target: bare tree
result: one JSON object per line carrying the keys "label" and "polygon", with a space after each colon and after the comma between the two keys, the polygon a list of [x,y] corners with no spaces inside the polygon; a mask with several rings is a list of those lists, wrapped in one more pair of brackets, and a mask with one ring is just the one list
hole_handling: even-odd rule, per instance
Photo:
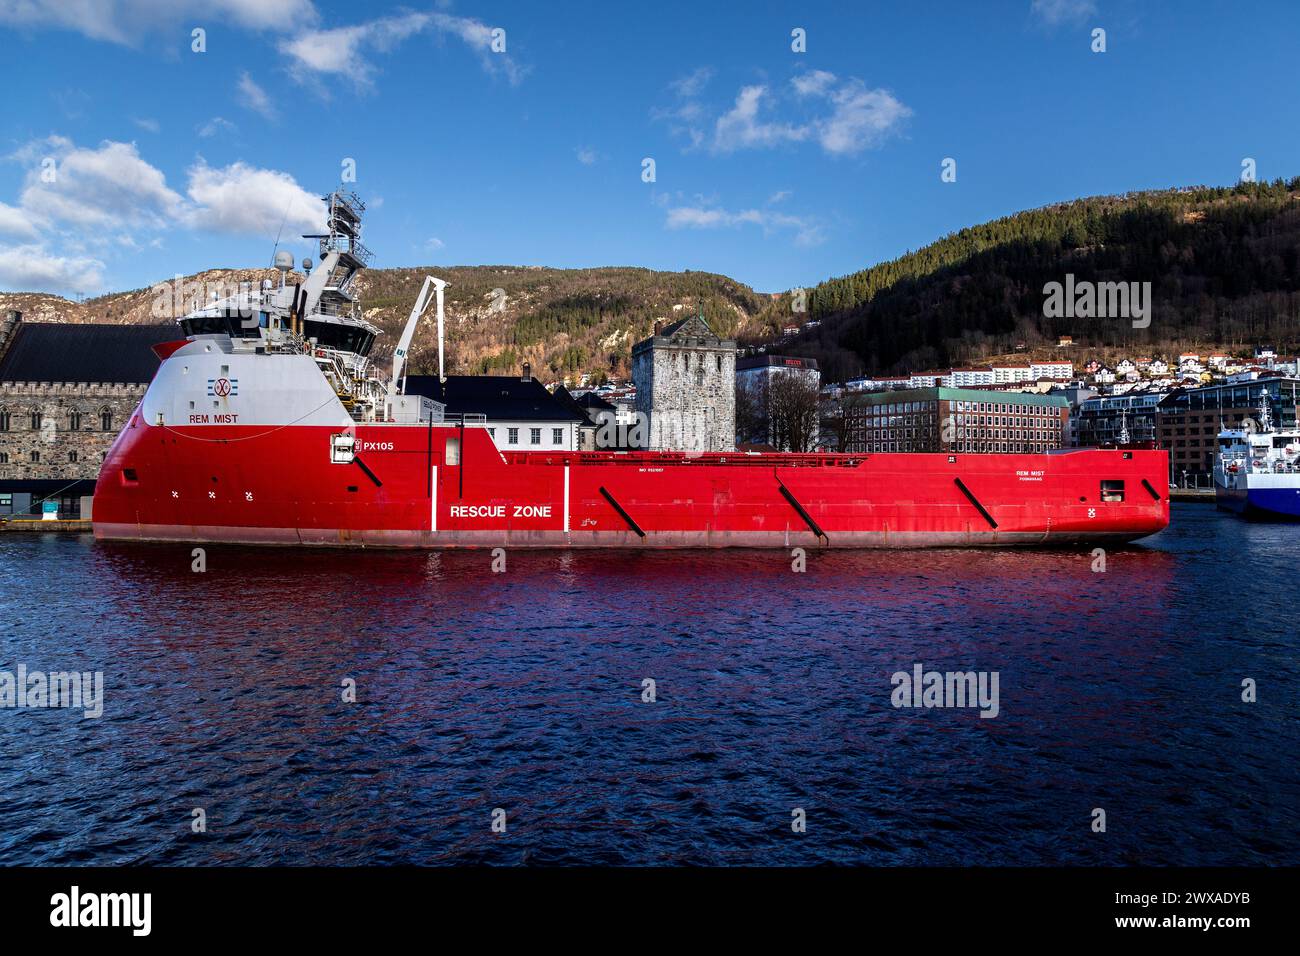
{"label": "bare tree", "polygon": [[779,449],[800,452],[810,452],[816,443],[819,414],[819,389],[816,377],[801,371],[780,369],[772,374],[767,384],[767,413],[772,444]]}
{"label": "bare tree", "polygon": [[837,398],[828,403],[822,418],[821,426],[828,439],[833,442],[834,450],[841,452],[862,450],[856,446],[860,443],[856,425],[860,410],[869,404],[867,393],[844,391]]}
{"label": "bare tree", "polygon": [[766,391],[761,383],[742,381],[737,383],[735,390],[735,420],[737,443],[764,443],[768,440],[767,431],[767,418],[763,408],[766,402]]}

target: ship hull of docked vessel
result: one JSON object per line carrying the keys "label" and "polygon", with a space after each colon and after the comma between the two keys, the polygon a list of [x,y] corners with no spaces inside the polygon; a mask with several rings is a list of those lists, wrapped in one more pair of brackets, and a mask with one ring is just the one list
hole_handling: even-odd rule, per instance
{"label": "ship hull of docked vessel", "polygon": [[1289,522],[1300,521],[1300,430],[1293,427],[1277,429],[1273,427],[1272,403],[1267,392],[1263,391],[1257,421],[1220,429],[1214,472],[1217,507],[1251,520]]}
{"label": "ship hull of docked vessel", "polygon": [[977,546],[1129,541],[1158,531],[1168,524],[1168,500],[1157,490],[1169,470],[1166,453],[1146,450],[1081,450],[1042,455],[806,454],[500,451],[481,414],[450,423],[443,403],[405,392],[404,364],[422,313],[435,300],[441,373],[444,281],[427,275],[395,349],[391,374],[381,375],[368,358],[379,328],[364,319],[352,280],[371,256],[359,238],[364,202],[338,189],[325,197],[328,231],[318,236],[321,260],[301,284],[287,284],[293,256],[276,254],[281,283],[200,304],[177,322],[185,338],[154,347],[162,361],[138,408],[105,458],[93,501],[93,532],[101,539],[368,547],[882,547]]}
{"label": "ship hull of docked vessel", "polygon": [[1286,480],[1278,482],[1269,487],[1260,487],[1259,476],[1252,476],[1251,487],[1227,487],[1216,483],[1216,503],[1221,510],[1229,511],[1247,519],[1261,521],[1300,521],[1300,480],[1294,476],[1285,476]]}
{"label": "ship hull of docked vessel", "polygon": [[[568,547],[702,548],[723,547],[953,547],[1125,542],[1158,532],[1168,524],[1169,505],[1158,484],[1168,470],[1166,452],[1146,450],[1082,449],[1043,454],[781,454],[566,451],[502,452],[483,423],[435,421],[357,423],[303,367],[299,389],[290,356],[232,355],[201,340],[182,345],[165,359],[146,396],[109,452],[97,483],[93,511],[94,534],[101,539],[366,547]],[[274,380],[261,377],[276,362]]]}

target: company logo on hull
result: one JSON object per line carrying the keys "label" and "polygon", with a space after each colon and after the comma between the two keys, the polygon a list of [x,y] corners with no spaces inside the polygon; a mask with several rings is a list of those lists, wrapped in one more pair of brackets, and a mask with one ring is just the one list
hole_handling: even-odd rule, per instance
{"label": "company logo on hull", "polygon": [[238,396],[238,379],[230,379],[224,378],[211,379],[207,380],[207,394],[210,396],[221,397]]}

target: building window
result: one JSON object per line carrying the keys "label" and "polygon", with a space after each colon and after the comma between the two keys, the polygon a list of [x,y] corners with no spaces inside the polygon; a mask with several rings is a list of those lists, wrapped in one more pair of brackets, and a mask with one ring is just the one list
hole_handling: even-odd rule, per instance
{"label": "building window", "polygon": [[552,428],[552,443],[556,445],[562,445],[564,441],[563,428]]}
{"label": "building window", "polygon": [[69,426],[72,431],[76,431],[80,429],[81,425],[81,414],[79,410],[74,410],[70,412],[69,419]]}
{"label": "building window", "polygon": [[10,413],[5,409],[0,409],[0,431],[6,432],[10,430]]}
{"label": "building window", "polygon": [[519,427],[511,427],[507,431],[508,433],[507,438],[508,444],[513,445],[518,444],[519,438]]}
{"label": "building window", "polygon": [[530,428],[530,444],[535,445],[541,445],[541,427],[537,428]]}
{"label": "building window", "polygon": [[107,408],[105,408],[100,410],[100,415],[101,431],[112,431],[112,412]]}
{"label": "building window", "polygon": [[495,427],[488,427],[486,430],[491,438],[495,441]]}
{"label": "building window", "polygon": [[9,456],[7,452],[0,452],[0,464],[9,464]]}
{"label": "building window", "polygon": [[36,431],[40,431],[42,416],[40,410],[36,409],[31,412],[31,430]]}
{"label": "building window", "polygon": [[78,453],[75,451],[70,451],[68,457],[68,461],[71,463],[78,463]]}
{"label": "building window", "polygon": [[30,463],[40,463],[40,455],[39,451],[30,451]]}

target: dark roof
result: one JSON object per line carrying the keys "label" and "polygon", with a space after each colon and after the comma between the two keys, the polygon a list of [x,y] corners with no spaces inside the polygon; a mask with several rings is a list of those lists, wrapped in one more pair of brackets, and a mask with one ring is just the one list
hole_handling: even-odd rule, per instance
{"label": "dark roof", "polygon": [[671,338],[682,332],[700,337],[713,335],[712,331],[703,316],[695,315],[691,315],[668,325],[658,332],[661,337]]}
{"label": "dark roof", "polygon": [[737,358],[736,365],[737,371],[773,366],[812,369],[818,369],[817,361],[811,358],[766,354]]}
{"label": "dark roof", "polygon": [[615,410],[616,406],[593,392],[587,392],[577,398],[576,403],[584,408],[602,411]]}
{"label": "dark roof", "polygon": [[18,323],[12,342],[0,358],[0,381],[20,382],[148,384],[159,366],[159,360],[151,348],[154,344],[185,338],[174,322],[158,325],[129,325],[27,322]]}
{"label": "dark roof", "polygon": [[555,401],[564,408],[576,414],[581,415],[584,419],[588,417],[580,402],[576,401],[569,391],[561,384],[558,384],[551,393]]}
{"label": "dark roof", "polygon": [[634,355],[657,345],[665,346],[679,344],[693,339],[708,346],[735,345],[731,340],[726,340],[714,333],[702,315],[690,315],[653,332],[651,336],[635,344],[632,351]]}
{"label": "dark roof", "polygon": [[448,415],[483,414],[489,419],[501,421],[583,421],[585,416],[561,403],[536,379],[525,380],[510,376],[447,376],[445,387],[436,376],[412,376],[406,378],[406,394],[420,394],[445,404]]}
{"label": "dark roof", "polygon": [[563,385],[557,385],[552,394],[556,401],[566,408],[572,410],[590,424],[599,424],[599,413],[607,411],[615,411],[615,406],[591,392],[587,392],[575,399]]}

